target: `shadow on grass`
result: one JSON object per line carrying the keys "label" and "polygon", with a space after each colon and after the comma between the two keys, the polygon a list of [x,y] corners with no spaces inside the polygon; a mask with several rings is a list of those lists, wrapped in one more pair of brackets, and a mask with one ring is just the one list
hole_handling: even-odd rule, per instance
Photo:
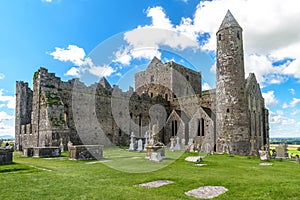
{"label": "shadow on grass", "polygon": [[21,164],[13,162],[14,163],[8,164],[6,164],[0,165],[0,174],[2,173],[6,173],[15,172],[28,170],[32,169],[32,168],[26,165]]}

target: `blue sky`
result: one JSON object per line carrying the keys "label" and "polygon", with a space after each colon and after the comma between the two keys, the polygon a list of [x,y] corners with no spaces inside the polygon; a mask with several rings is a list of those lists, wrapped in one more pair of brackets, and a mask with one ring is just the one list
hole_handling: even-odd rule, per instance
{"label": "blue sky", "polygon": [[0,135],[14,135],[14,106],[15,82],[19,80],[26,81],[32,86],[33,73],[42,66],[55,73],[65,81],[78,76],[88,84],[92,81],[97,81],[102,76],[106,76],[112,85],[121,82],[124,90],[133,83],[133,73],[143,69],[154,55],[165,61],[174,60],[196,70],[202,71],[204,88],[214,88],[215,74],[215,33],[229,8],[243,29],[246,75],[250,72],[254,72],[260,84],[267,106],[270,110],[270,137],[300,137],[300,56],[299,52],[300,46],[300,13],[297,0],[253,0],[249,1],[239,0],[214,0],[210,1],[182,0],[99,0],[2,0],[0,5]]}

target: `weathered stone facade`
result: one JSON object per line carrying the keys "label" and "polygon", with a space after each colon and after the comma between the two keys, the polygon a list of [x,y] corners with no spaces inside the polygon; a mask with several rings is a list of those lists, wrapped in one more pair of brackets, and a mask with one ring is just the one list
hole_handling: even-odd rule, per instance
{"label": "weathered stone facade", "polygon": [[124,93],[118,86],[111,87],[105,78],[90,86],[85,85],[76,79],[65,82],[42,67],[34,75],[34,82],[33,91],[29,88],[27,83],[17,81],[16,88],[16,150],[21,150],[26,148],[60,146],[66,151],[68,140],[75,145],[128,145],[131,132],[138,138],[144,139],[146,131],[150,130],[153,124],[157,124],[159,131],[159,140],[167,145],[172,137],[178,136],[184,144],[193,142],[205,152],[226,152],[243,155],[256,155],[261,148],[268,145],[269,136],[268,113],[258,83],[253,73],[245,80],[244,67],[242,30],[229,11],[223,21],[217,34],[217,88],[212,90],[202,91],[201,84],[201,73],[187,68],[174,62],[162,63],[158,58],[153,58],[146,70],[135,74],[135,89],[131,88]]}

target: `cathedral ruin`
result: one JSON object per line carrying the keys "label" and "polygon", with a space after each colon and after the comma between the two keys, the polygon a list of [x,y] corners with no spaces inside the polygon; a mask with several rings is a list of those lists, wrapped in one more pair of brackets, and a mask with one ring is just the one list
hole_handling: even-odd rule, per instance
{"label": "cathedral ruin", "polygon": [[40,68],[33,76],[33,91],[29,88],[28,84],[19,80],[16,84],[15,147],[18,151],[31,147],[49,147],[62,145],[66,150],[69,140],[74,144],[115,145],[129,145],[130,135],[132,131],[137,138],[145,139],[145,134],[156,123],[159,130],[159,140],[167,145],[172,137],[179,137],[185,146],[191,141],[205,152],[227,152],[240,155],[256,155],[261,148],[268,148],[269,142],[269,131],[268,112],[254,73],[250,73],[245,80],[242,29],[229,10],[216,34],[217,41],[216,58],[216,89],[203,91],[201,85],[202,80],[201,73],[185,67],[172,61],[163,63],[155,57],[149,64],[145,71],[138,72],[135,76],[135,87],[124,92],[117,86],[111,86],[104,77],[99,82],[87,87],[76,78],[65,82],[44,68]]}

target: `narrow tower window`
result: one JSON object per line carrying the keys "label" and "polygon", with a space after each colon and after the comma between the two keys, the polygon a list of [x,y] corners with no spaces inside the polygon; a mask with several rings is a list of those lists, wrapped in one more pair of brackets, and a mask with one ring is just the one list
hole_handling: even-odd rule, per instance
{"label": "narrow tower window", "polygon": [[240,39],[240,33],[241,32],[237,31],[237,38]]}
{"label": "narrow tower window", "polygon": [[221,34],[218,34],[218,40],[220,41],[222,38]]}
{"label": "narrow tower window", "polygon": [[154,75],[151,75],[150,80],[150,82],[154,82]]}

